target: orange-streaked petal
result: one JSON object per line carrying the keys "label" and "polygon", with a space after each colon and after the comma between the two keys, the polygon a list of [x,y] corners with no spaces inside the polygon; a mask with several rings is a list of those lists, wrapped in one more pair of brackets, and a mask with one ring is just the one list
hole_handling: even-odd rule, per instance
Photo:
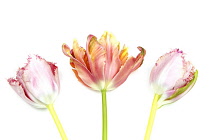
{"label": "orange-streaked petal", "polygon": [[106,52],[106,56],[105,73],[105,77],[106,81],[110,81],[117,73],[119,70],[121,66],[121,63],[119,57],[119,51],[120,45],[119,43],[111,33],[107,32],[105,32],[100,39],[99,42],[104,48],[105,46]]}
{"label": "orange-streaked petal", "polygon": [[74,57],[83,64],[86,65],[85,61],[84,63],[85,49],[81,47],[80,47],[76,39],[75,41],[74,39],[73,44],[73,49]]}
{"label": "orange-streaked petal", "polygon": [[[70,48],[65,44],[64,43],[62,47],[65,55],[66,52],[67,56],[69,56],[71,59],[71,63],[70,61],[71,65],[75,66],[73,68],[74,73],[75,73],[77,78],[79,77],[79,79],[78,79],[81,83],[81,80],[84,85],[85,83],[85,86],[94,87],[92,88],[96,89],[95,82],[96,84],[96,80],[95,78],[86,66],[87,65],[85,65],[72,56],[70,52]],[[76,70],[77,72],[76,74],[75,72]]]}
{"label": "orange-streaked petal", "polygon": [[128,58],[128,46],[127,48],[124,44],[124,46],[120,53],[119,57],[121,61],[122,65],[124,65],[124,64]]}
{"label": "orange-streaked petal", "polygon": [[62,46],[62,50],[65,55],[69,57],[72,56],[70,52],[71,50],[68,46],[67,44],[63,44]]}
{"label": "orange-streaked petal", "polygon": [[90,86],[83,82],[83,81],[79,76],[77,70],[73,69],[72,70],[74,73],[79,82],[80,82],[84,85],[88,87],[90,87]]}
{"label": "orange-streaked petal", "polygon": [[87,41],[86,49],[87,53],[87,57],[89,62],[90,69],[92,73],[96,78],[99,81],[103,81],[105,80],[104,75],[104,70],[106,58],[105,57],[105,51],[104,47],[99,44],[96,37],[92,35],[89,35]]}

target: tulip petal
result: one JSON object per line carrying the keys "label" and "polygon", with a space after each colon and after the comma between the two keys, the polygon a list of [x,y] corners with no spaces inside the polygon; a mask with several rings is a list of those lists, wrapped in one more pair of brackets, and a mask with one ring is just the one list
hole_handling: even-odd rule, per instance
{"label": "tulip petal", "polygon": [[32,57],[28,59],[28,63],[24,68],[24,73],[21,75],[20,80],[21,78],[24,82],[25,86],[31,94],[32,92],[33,94],[33,96],[38,99],[42,102],[48,104],[49,104],[53,103],[58,94],[59,90],[59,88],[57,84],[57,80],[55,78],[47,61],[37,56],[35,56],[35,58]]}
{"label": "tulip petal", "polygon": [[30,94],[29,93],[27,90],[27,89],[24,88],[18,80],[11,78],[6,81],[8,81],[10,85],[13,89],[24,101],[33,106],[37,108],[46,108],[45,104],[44,104],[36,99]]}
{"label": "tulip petal", "polygon": [[167,98],[168,98],[173,95],[176,91],[177,90],[168,90],[170,91],[165,91],[165,93],[163,94],[161,94],[161,96],[159,100],[158,101],[158,108],[160,108],[168,103],[166,103]]}
{"label": "tulip petal", "polygon": [[[86,66],[86,65],[83,64],[75,58],[74,58],[70,52],[70,48],[65,44],[62,45],[64,46],[62,46],[64,54],[68,55],[67,56],[71,58],[71,63],[74,65],[73,70],[77,78],[80,78],[78,79],[81,83],[82,80],[82,84],[86,85],[84,86],[93,87],[95,89],[97,89],[97,86],[95,85],[96,81],[95,77],[92,74]],[[78,72],[75,72],[76,71]]]}
{"label": "tulip petal", "polygon": [[47,62],[51,69],[52,73],[54,76],[55,84],[56,82],[58,89],[58,93],[60,90],[60,82],[59,77],[58,68],[54,63],[48,62]]}
{"label": "tulip petal", "polygon": [[84,58],[86,54],[85,49],[81,47],[79,47],[79,45],[77,41],[78,40],[74,40],[73,45],[73,51],[72,49],[74,56],[74,58],[78,60],[78,61],[84,65],[86,65],[86,61],[85,63]]}
{"label": "tulip petal", "polygon": [[134,71],[139,68],[142,64],[144,60],[144,58],[146,54],[146,50],[145,49],[141,47],[136,47],[138,48],[140,52],[137,56],[135,60],[135,64],[134,64],[132,72],[133,71]]}
{"label": "tulip petal", "polygon": [[145,55],[146,54],[144,49],[140,47],[137,48],[142,52],[140,52],[135,59],[134,57],[129,57],[125,63],[121,68],[119,71],[116,75],[111,82],[111,83],[108,87],[109,90],[113,89],[119,86],[126,81],[126,80],[130,74],[132,72],[138,68],[143,63],[143,59]]}
{"label": "tulip petal", "polygon": [[131,57],[129,58],[128,58],[124,65],[125,66],[122,66],[118,73],[116,75],[107,87],[107,90],[111,90],[114,89],[119,86],[126,81],[126,80],[132,71],[134,63],[135,63],[135,58]]}
{"label": "tulip petal", "polygon": [[196,70],[194,74],[194,77],[188,84],[181,88],[178,88],[172,95],[168,94],[171,95],[167,97],[169,98],[166,98],[163,102],[159,104],[159,108],[160,107],[164,105],[172,103],[178,100],[188,93],[192,88],[195,84],[197,80],[198,75],[198,71]]}
{"label": "tulip petal", "polygon": [[99,42],[103,47],[105,47],[106,52],[106,56],[105,73],[105,77],[106,81],[111,81],[111,80],[116,74],[119,70],[121,66],[121,63],[119,57],[119,50],[120,46],[119,43],[111,33],[105,32],[100,39]]}
{"label": "tulip petal", "polygon": [[186,85],[186,83],[189,83],[194,77],[195,70],[193,69],[195,69],[193,65],[188,61],[186,63],[184,60],[184,66],[183,71],[184,69],[184,73],[182,77],[181,79],[180,77],[179,81],[178,79],[174,87],[174,89],[177,89]]}
{"label": "tulip petal", "polygon": [[[86,47],[87,45],[86,51],[87,49],[87,56],[91,72],[98,81],[98,83],[99,85],[100,81],[104,81],[105,79],[104,74],[104,70],[106,58],[105,57],[105,51],[104,47],[101,46],[98,42],[96,37],[92,35],[89,35],[87,40],[87,44]],[[101,87],[104,87],[104,85],[101,85]]]}
{"label": "tulip petal", "polygon": [[[154,86],[153,88],[156,87],[162,87],[164,91],[171,89],[174,87],[178,79],[183,76],[184,72],[183,65],[184,65],[183,60],[184,62],[183,53],[183,52],[178,50],[177,48],[169,53],[166,54],[159,59],[156,64],[153,68],[151,72],[150,79],[150,84]],[[155,82],[155,86],[154,84]]]}
{"label": "tulip petal", "polygon": [[121,65],[124,65],[126,61],[128,58],[128,47],[124,46],[122,50],[120,52],[119,58],[121,61]]}

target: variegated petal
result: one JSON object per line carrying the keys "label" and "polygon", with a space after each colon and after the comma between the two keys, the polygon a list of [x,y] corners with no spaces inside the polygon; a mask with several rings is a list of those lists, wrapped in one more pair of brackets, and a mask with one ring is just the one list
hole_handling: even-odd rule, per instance
{"label": "variegated petal", "polygon": [[144,49],[140,47],[137,48],[142,52],[139,53],[136,58],[133,57],[129,57],[125,63],[120,69],[119,71],[110,83],[110,85],[108,87],[109,90],[113,89],[119,86],[126,81],[126,80],[130,74],[132,72],[138,68],[140,67],[143,62],[143,61],[145,54],[146,54]]}
{"label": "variegated petal", "polygon": [[37,108],[46,108],[46,105],[38,100],[34,97],[33,96],[29,91],[26,91],[28,90],[24,87],[23,86],[18,80],[11,78],[7,80],[12,88],[24,101],[33,106]]}
{"label": "variegated petal", "polygon": [[198,71],[196,70],[195,74],[194,72],[194,77],[188,84],[183,87],[176,90],[167,95],[169,97],[165,98],[165,100],[161,102],[159,102],[159,107],[163,106],[164,105],[172,103],[180,99],[190,91],[195,84],[197,80],[198,75]]}
{"label": "variegated petal", "polygon": [[[184,66],[183,52],[178,50],[177,48],[169,53],[166,54],[159,59],[156,64],[153,68],[151,72],[150,79],[150,83],[153,87],[154,91],[157,93],[163,91],[161,90],[165,91],[173,89],[173,88],[178,80],[183,76],[184,72],[183,66]],[[158,86],[158,90],[157,88]],[[158,91],[159,90],[161,91]]]}
{"label": "variegated petal", "polygon": [[57,84],[58,80],[56,79],[54,75],[56,71],[53,71],[52,73],[52,68],[48,63],[47,61],[43,59],[38,56],[36,56],[28,59],[29,62],[28,63],[24,68],[22,76],[22,77],[18,78],[24,81],[23,82],[28,91],[33,94],[33,96],[39,100],[40,101],[46,104],[52,104],[57,96],[59,92],[59,85]]}
{"label": "variegated petal", "polygon": [[105,73],[105,77],[106,81],[110,81],[118,72],[121,66],[121,63],[119,57],[119,55],[120,51],[119,53],[120,44],[119,43],[111,33],[107,32],[105,32],[100,39],[99,42],[103,47],[105,47],[106,52],[106,56]]}
{"label": "variegated petal", "polygon": [[105,48],[99,44],[96,37],[92,35],[89,35],[88,38],[87,43],[86,47],[87,46],[86,50],[87,52],[87,56],[91,72],[97,80],[97,84],[101,87],[102,90],[104,86],[105,85],[99,85],[102,83],[99,81],[105,81],[105,74],[104,70],[106,61],[105,54]]}
{"label": "variegated petal", "polygon": [[65,44],[62,45],[64,46],[62,46],[64,54],[65,54],[71,58],[71,63],[74,65],[73,70],[76,75],[76,76],[80,82],[86,86],[91,87],[96,90],[100,89],[99,88],[99,86],[98,88],[96,84],[96,80],[95,78],[86,66],[87,65],[82,64],[82,63],[72,56],[70,52],[71,52],[70,48]]}

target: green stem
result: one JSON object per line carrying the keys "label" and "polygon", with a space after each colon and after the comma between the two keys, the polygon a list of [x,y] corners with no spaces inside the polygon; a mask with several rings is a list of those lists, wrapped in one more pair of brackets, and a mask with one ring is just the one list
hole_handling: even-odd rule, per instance
{"label": "green stem", "polygon": [[62,126],[56,113],[54,109],[54,108],[53,104],[50,104],[46,106],[50,113],[56,125],[62,139],[63,140],[68,140],[68,139]]}
{"label": "green stem", "polygon": [[145,135],[144,140],[150,140],[150,136],[151,136],[152,129],[154,122],[155,117],[157,109],[158,109],[157,103],[161,95],[157,94],[155,94],[154,97],[152,104],[152,105],[149,118],[147,126]]}
{"label": "green stem", "polygon": [[102,98],[102,140],[107,140],[107,128],[108,130],[107,123],[107,107],[106,94],[106,90],[101,90]]}

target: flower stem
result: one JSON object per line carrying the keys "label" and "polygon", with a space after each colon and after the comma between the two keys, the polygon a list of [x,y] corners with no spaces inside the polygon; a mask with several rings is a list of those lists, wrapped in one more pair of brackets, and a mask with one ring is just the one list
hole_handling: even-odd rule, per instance
{"label": "flower stem", "polygon": [[158,109],[157,103],[161,95],[157,94],[155,94],[154,97],[152,104],[152,105],[149,118],[146,131],[145,135],[144,140],[150,140],[150,136],[151,136],[152,129],[154,122],[155,117],[157,109]]}
{"label": "flower stem", "polygon": [[102,140],[107,140],[107,128],[108,130],[107,123],[107,107],[106,94],[106,90],[101,90],[102,98]]}
{"label": "flower stem", "polygon": [[53,104],[50,104],[46,106],[50,113],[56,125],[62,139],[63,140],[68,140],[68,139],[62,126],[56,113],[54,109],[54,108]]}

